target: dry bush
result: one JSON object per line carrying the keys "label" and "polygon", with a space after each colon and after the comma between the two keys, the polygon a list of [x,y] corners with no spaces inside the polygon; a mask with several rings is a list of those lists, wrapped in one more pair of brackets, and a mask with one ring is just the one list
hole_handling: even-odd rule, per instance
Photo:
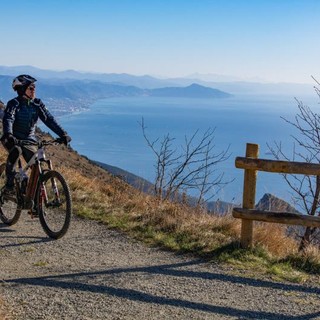
{"label": "dry bush", "polygon": [[303,256],[314,264],[316,264],[320,266],[320,248],[312,245],[309,245],[305,250],[304,249]]}
{"label": "dry bush", "polygon": [[225,244],[239,238],[239,222],[230,216],[219,217],[214,215],[210,215],[202,211],[199,212],[194,208],[179,204],[166,201],[160,202],[159,201],[153,203],[149,210],[145,211],[140,222],[146,226],[149,225],[154,227],[155,231],[175,235],[179,238],[182,235],[190,241],[202,247],[205,252],[215,249],[217,246]]}
{"label": "dry bush", "polygon": [[275,256],[280,257],[284,257],[296,253],[298,248],[298,244],[297,241],[287,235],[286,226],[278,224],[271,223],[255,222],[254,235],[255,243],[260,245],[264,247],[270,253]]}

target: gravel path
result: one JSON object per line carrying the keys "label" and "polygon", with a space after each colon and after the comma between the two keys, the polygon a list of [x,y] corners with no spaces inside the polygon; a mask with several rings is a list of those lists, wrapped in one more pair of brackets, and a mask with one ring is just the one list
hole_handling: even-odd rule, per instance
{"label": "gravel path", "polygon": [[[42,231],[39,221],[24,215],[17,225],[9,228],[0,223],[1,244],[0,249],[1,266],[0,271],[0,305],[0,319],[137,319],[141,320],[148,319],[320,319],[320,284],[313,286],[275,283],[269,280],[252,280],[245,275],[237,276],[227,269],[185,256],[179,256],[152,248],[148,248],[96,222],[73,218],[71,229],[65,237],[57,241],[49,240]],[[5,311],[9,316],[3,317]]]}

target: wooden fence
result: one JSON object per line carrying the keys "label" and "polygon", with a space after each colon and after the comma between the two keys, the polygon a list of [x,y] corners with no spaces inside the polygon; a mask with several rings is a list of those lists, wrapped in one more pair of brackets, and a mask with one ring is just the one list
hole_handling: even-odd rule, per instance
{"label": "wooden fence", "polygon": [[233,208],[233,217],[242,219],[241,232],[241,246],[244,248],[248,248],[252,247],[253,235],[253,220],[268,222],[315,227],[320,227],[320,217],[284,212],[277,212],[257,210],[254,209],[255,205],[257,174],[258,171],[272,172],[276,173],[299,174],[320,176],[320,164],[315,164],[299,162],[295,162],[272,160],[258,159],[259,147],[257,144],[249,144],[248,142],[246,149],[246,157],[237,157],[235,161],[236,168],[244,169],[244,176],[243,199],[242,208]]}

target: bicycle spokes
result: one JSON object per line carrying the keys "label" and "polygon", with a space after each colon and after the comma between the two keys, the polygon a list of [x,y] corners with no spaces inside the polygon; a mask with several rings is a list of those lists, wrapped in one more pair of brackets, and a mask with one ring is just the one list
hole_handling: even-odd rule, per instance
{"label": "bicycle spokes", "polygon": [[70,196],[69,189],[63,177],[58,173],[54,171],[50,171],[42,178],[39,195],[40,194],[38,207],[40,220],[44,228],[48,235],[54,238],[61,237],[65,233],[70,221],[71,209],[71,200]]}
{"label": "bicycle spokes", "polygon": [[1,165],[0,168],[0,218],[2,222],[8,225],[12,225],[16,223],[19,219],[21,214],[21,208],[18,204],[16,196],[10,197],[4,197],[3,194],[3,188],[5,184],[6,180],[5,169],[5,165]]}

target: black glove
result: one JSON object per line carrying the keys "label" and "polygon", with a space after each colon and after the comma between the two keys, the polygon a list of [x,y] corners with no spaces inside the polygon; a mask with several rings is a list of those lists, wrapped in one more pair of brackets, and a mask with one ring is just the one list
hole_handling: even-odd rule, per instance
{"label": "black glove", "polygon": [[68,145],[71,140],[72,140],[70,136],[66,135],[65,135],[61,137],[62,144],[63,143],[66,145]]}
{"label": "black glove", "polygon": [[7,133],[2,136],[1,140],[4,144],[8,145],[10,149],[14,147],[18,142],[18,141],[11,133]]}

